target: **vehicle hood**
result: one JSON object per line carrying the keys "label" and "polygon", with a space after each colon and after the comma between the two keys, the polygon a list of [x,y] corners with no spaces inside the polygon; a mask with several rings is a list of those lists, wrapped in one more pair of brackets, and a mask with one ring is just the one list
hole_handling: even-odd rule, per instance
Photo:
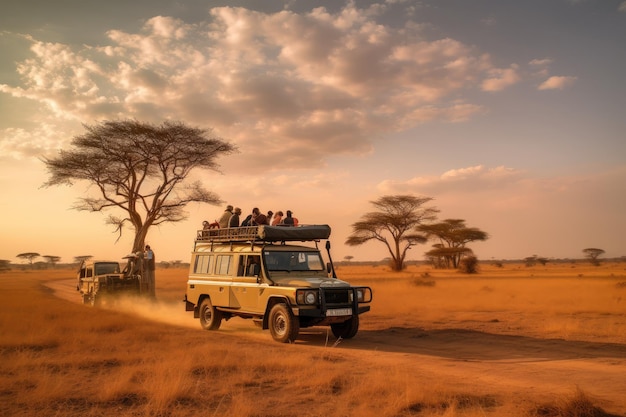
{"label": "vehicle hood", "polygon": [[292,287],[307,288],[318,288],[322,287],[327,288],[339,288],[350,287],[350,284],[344,281],[338,279],[323,277],[312,277],[308,278],[304,277],[295,277],[293,278],[287,277],[276,278],[274,282],[279,285]]}

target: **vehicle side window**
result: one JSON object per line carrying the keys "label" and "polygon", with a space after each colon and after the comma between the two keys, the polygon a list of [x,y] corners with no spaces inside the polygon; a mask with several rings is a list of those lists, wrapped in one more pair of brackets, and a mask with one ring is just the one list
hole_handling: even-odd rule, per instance
{"label": "vehicle side window", "polygon": [[80,278],[85,278],[86,274],[86,270],[83,266],[83,268],[81,268],[80,273]]}
{"label": "vehicle side window", "polygon": [[232,261],[232,256],[230,255],[218,255],[216,258],[216,269],[215,273],[219,275],[229,275],[230,273],[230,269]]}
{"label": "vehicle side window", "polygon": [[240,255],[237,275],[240,276],[244,276],[253,277],[257,275],[260,268],[260,255]]}
{"label": "vehicle side window", "polygon": [[88,277],[88,278],[93,276],[93,272],[92,268],[87,268],[86,273],[86,277]]}
{"label": "vehicle side window", "polygon": [[194,273],[202,273],[206,274],[209,273],[211,264],[211,260],[212,256],[210,255],[197,255],[196,257],[194,269]]}

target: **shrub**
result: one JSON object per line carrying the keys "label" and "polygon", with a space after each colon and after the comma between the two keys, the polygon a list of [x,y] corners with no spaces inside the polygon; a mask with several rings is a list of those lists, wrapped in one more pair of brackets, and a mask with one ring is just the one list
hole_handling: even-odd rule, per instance
{"label": "shrub", "polygon": [[474,274],[478,272],[478,261],[477,257],[473,256],[468,256],[463,258],[460,262],[459,266],[459,270],[462,272],[470,274]]}

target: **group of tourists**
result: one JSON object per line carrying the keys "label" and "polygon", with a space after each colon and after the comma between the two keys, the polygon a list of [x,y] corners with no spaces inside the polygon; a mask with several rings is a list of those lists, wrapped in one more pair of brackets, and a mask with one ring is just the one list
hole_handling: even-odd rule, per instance
{"label": "group of tourists", "polygon": [[277,226],[298,226],[298,219],[293,217],[293,213],[289,210],[286,211],[286,214],[281,211],[274,212],[270,210],[265,214],[261,212],[259,208],[255,207],[247,217],[241,221],[241,208],[228,205],[225,210],[220,219],[213,223],[206,221],[203,222],[203,229],[237,227],[266,225]]}

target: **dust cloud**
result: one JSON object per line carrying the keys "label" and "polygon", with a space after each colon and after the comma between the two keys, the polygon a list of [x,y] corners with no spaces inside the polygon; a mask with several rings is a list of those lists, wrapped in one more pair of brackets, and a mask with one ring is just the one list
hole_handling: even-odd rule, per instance
{"label": "dust cloud", "polygon": [[184,305],[182,301],[177,303],[169,301],[152,300],[147,298],[126,296],[121,296],[111,300],[107,300],[101,308],[113,310],[141,317],[153,321],[165,324],[200,329],[199,323],[193,317],[193,313],[185,311]]}
{"label": "dust cloud", "polygon": [[[192,312],[185,311],[184,302],[166,301],[158,299],[154,300],[138,296],[121,295],[107,297],[102,299],[102,304],[98,308],[126,313],[165,324],[198,329],[201,327],[193,317]],[[81,303],[82,299],[76,290],[76,281],[72,279],[46,282],[45,286],[51,289],[55,296],[76,303]]]}

